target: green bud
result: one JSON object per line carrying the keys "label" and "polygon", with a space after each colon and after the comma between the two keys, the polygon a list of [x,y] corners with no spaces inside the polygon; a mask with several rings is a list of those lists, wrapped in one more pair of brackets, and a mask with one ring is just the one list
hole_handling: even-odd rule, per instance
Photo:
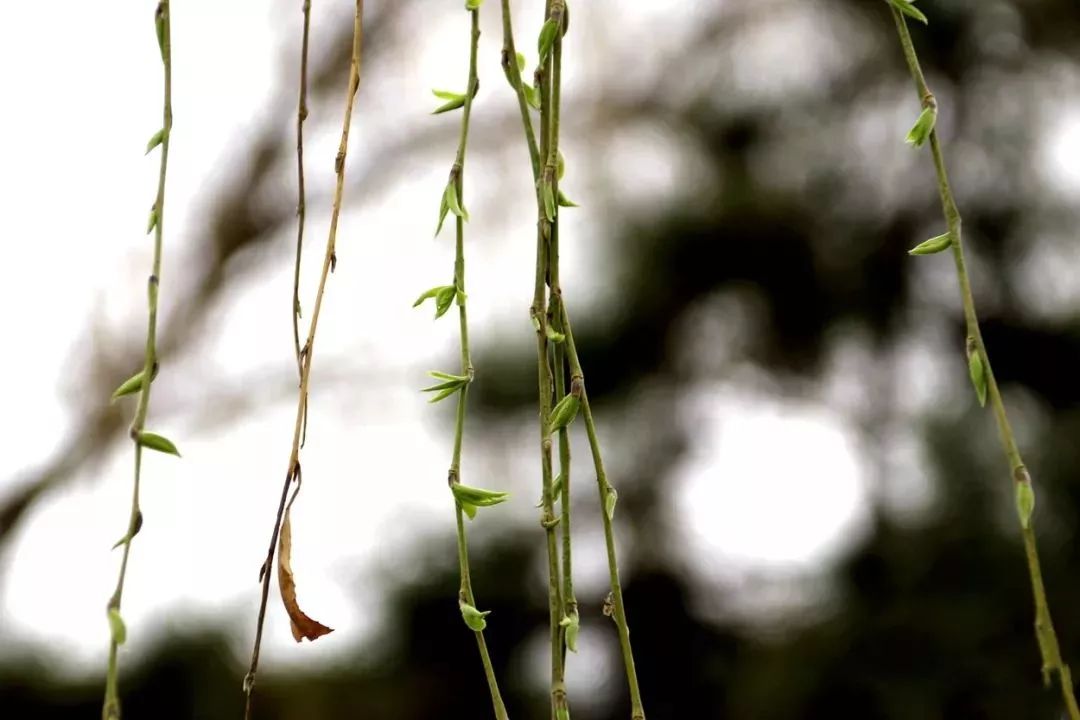
{"label": "green bud", "polygon": [[559,150],[557,156],[557,163],[556,167],[557,171],[557,177],[560,181],[563,177],[565,172],[565,160],[563,154],[561,150]]}
{"label": "green bud", "polygon": [[155,204],[152,208],[149,215],[146,231],[147,234],[154,230],[158,222],[158,212]]}
{"label": "green bud", "polygon": [[571,394],[566,396],[556,404],[551,413],[549,422],[551,431],[555,431],[567,426],[574,420],[579,410],[580,404],[580,400],[575,395]]}
{"label": "green bud", "polygon": [[1016,506],[1021,525],[1025,530],[1030,528],[1031,519],[1035,505],[1035,497],[1033,489],[1029,479],[1024,480],[1016,483]]}
{"label": "green bud", "polygon": [[618,498],[618,494],[615,488],[609,485],[608,485],[605,496],[605,513],[610,521],[613,519],[615,508]]}
{"label": "green bud", "polygon": [[908,251],[908,255],[928,255],[946,251],[952,244],[952,238],[951,233],[947,233],[931,238],[921,243]]}
{"label": "green bud", "polygon": [[166,10],[164,3],[159,2],[156,9],[155,16],[155,28],[160,51],[163,62],[165,61],[168,55],[168,32]]}
{"label": "green bud", "polygon": [[555,39],[558,27],[554,19],[548,18],[543,25],[538,38],[539,65],[543,66],[551,52]]}
{"label": "green bud", "polygon": [[123,645],[126,641],[126,627],[118,609],[113,606],[108,609],[108,618],[112,641],[117,645]]}
{"label": "green bud", "polygon": [[910,17],[924,24],[928,24],[928,20],[925,15],[914,6],[915,0],[888,0],[890,4],[901,13]]}
{"label": "green bud", "polygon": [[924,108],[917,120],[909,132],[906,137],[906,142],[915,147],[920,147],[924,145],[936,125],[937,113],[936,105],[932,102]]}
{"label": "green bud", "polygon": [[150,139],[147,144],[145,154],[149,153],[163,142],[167,136],[167,132],[164,128],[160,128]]}
{"label": "green bud", "polygon": [[459,602],[459,607],[465,623],[472,631],[480,632],[486,628],[486,622],[485,618],[492,611],[480,611],[470,604],[463,602]]}
{"label": "green bud", "polygon": [[969,337],[967,341],[967,350],[969,370],[969,374],[977,395],[980,406],[985,407],[987,392],[987,381],[986,369],[981,355],[973,338]]}
{"label": "green bud", "polygon": [[523,53],[517,52],[516,55],[516,62],[519,73],[524,72],[526,65],[526,59]]}
{"label": "green bud", "polygon": [[566,644],[567,649],[573,652],[577,652],[576,644],[580,627],[579,614],[575,611],[561,619],[560,626],[564,628]]}
{"label": "green bud", "polygon": [[129,532],[114,544],[111,549],[115,549],[120,546],[128,542],[136,536],[141,529],[143,522],[143,515],[141,510],[137,510],[134,527],[129,529]]}
{"label": "green bud", "polygon": [[181,457],[174,443],[165,437],[161,435],[149,432],[141,432],[138,436],[138,442],[142,447],[164,453]]}
{"label": "green bud", "polygon": [[556,720],[570,720],[570,716],[569,709],[564,706],[556,708]]}
{"label": "green bud", "polygon": [[551,342],[558,343],[564,342],[565,338],[565,334],[557,332],[550,324],[545,326],[545,332],[547,337]]}
{"label": "green bud", "polygon": [[461,218],[466,221],[470,219],[467,211],[462,204],[458,195],[457,185],[452,179],[447,185],[444,191],[444,197],[448,208],[454,215]]}
{"label": "green bud", "polygon": [[465,6],[467,10],[471,11],[475,11],[479,9],[483,2],[483,0],[466,0]]}

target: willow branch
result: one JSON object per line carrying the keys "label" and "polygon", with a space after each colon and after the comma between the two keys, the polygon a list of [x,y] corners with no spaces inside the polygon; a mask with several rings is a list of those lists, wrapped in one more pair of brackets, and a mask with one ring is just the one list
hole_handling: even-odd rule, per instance
{"label": "willow branch", "polygon": [[[310,14],[311,5],[310,0],[304,0],[302,8],[303,15],[299,90],[296,131],[297,179],[298,196],[297,211],[297,234],[294,269],[293,293],[291,318],[294,340],[294,349],[299,379],[303,374],[302,348],[300,344],[299,323],[302,313],[299,293],[303,240],[306,216],[306,199],[304,166],[303,125],[307,117],[308,69]],[[304,425],[301,441],[302,446],[306,437],[307,421],[307,401],[305,397],[304,414]]]}
{"label": "willow branch", "polygon": [[356,0],[350,70],[341,138],[335,161],[336,181],[333,199],[330,225],[316,298],[306,341],[300,353],[302,359],[300,383],[292,444],[282,495],[282,503],[278,508],[265,561],[261,573],[261,597],[251,664],[244,681],[245,701],[245,718],[250,718],[254,685],[258,663],[274,556],[280,533],[285,498],[290,482],[299,475],[299,454],[305,414],[304,410],[309,387],[315,339],[328,276],[336,266],[336,236],[342,203],[348,142],[355,97],[359,87],[360,61],[361,57],[363,0]]}
{"label": "willow branch", "polygon": [[[1004,453],[1020,498],[1022,494],[1033,497],[1029,472],[1023,463],[979,327],[969,275],[966,268],[962,239],[962,220],[950,186],[939,138],[935,128],[929,132],[929,141],[943,211],[951,245],[966,325],[968,353],[976,355],[985,375],[986,390],[997,425]],[[1049,683],[1051,673],[1057,672],[1063,699],[1071,720],[1080,720],[1080,713],[1075,696],[1069,668],[1062,659],[1046,596],[1029,508],[1021,511],[1021,529],[1035,603],[1035,632],[1042,658],[1044,681]],[[937,110],[936,101],[925,80],[910,33],[903,15],[892,5],[891,10],[905,58],[924,109]]]}

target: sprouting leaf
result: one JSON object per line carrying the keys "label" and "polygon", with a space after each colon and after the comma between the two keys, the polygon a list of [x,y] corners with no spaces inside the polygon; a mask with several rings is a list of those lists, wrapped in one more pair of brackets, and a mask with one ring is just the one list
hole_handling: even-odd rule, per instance
{"label": "sprouting leaf", "polygon": [[613,486],[608,485],[605,497],[605,513],[610,521],[613,519],[614,511],[618,498],[618,494],[616,490]]}
{"label": "sprouting leaf", "polygon": [[977,395],[980,406],[986,407],[987,385],[988,381],[985,366],[980,352],[973,338],[969,337],[967,341],[967,349],[969,369],[969,374]]}
{"label": "sprouting leaf", "polygon": [[461,202],[458,192],[457,183],[452,180],[447,184],[444,194],[447,206],[454,215],[468,222],[469,218],[468,213]]}
{"label": "sprouting leaf", "polygon": [[947,233],[931,238],[921,243],[908,251],[908,255],[926,255],[938,253],[948,249],[952,244],[952,235],[948,231]]}
{"label": "sprouting leaf", "polygon": [[558,194],[557,202],[560,207],[579,207],[579,205],[567,197],[560,187]]}
{"label": "sprouting leaf", "polygon": [[113,545],[111,549],[115,549],[128,542],[138,534],[143,524],[143,514],[141,510],[138,510],[136,514],[134,525],[124,536]]}
{"label": "sprouting leaf", "polygon": [[161,56],[164,62],[168,53],[168,47],[166,7],[165,3],[159,2],[155,14],[155,28]]}
{"label": "sprouting leaf", "polygon": [[526,58],[523,53],[518,52],[516,55],[516,61],[519,73],[524,72],[526,65]]}
{"label": "sprouting leaf", "polygon": [[149,153],[163,142],[167,136],[167,132],[165,128],[161,128],[151,137],[147,144],[145,154]]}
{"label": "sprouting leaf", "polygon": [[158,222],[158,212],[155,204],[152,208],[149,215],[147,224],[146,233],[149,234],[156,226]]}
{"label": "sprouting leaf", "polygon": [[524,93],[526,101],[532,108],[538,111],[541,109],[540,95],[536,88],[527,84],[522,84],[522,89]]}
{"label": "sprouting leaf", "polygon": [[477,511],[477,506],[467,503],[461,503],[462,510],[466,513],[470,520],[475,519]]}
{"label": "sprouting leaf", "polygon": [[565,334],[555,331],[553,327],[548,323],[545,327],[545,332],[549,341],[556,343],[562,343],[565,339]]}
{"label": "sprouting leaf", "polygon": [[428,373],[437,379],[443,379],[444,382],[422,389],[422,392],[432,392],[436,393],[428,402],[434,403],[446,398],[460,390],[472,380],[467,376],[452,375],[445,373],[437,373],[433,371]]}
{"label": "sprouting leaf", "polygon": [[123,645],[126,641],[126,626],[118,608],[114,607],[108,607],[108,618],[112,641],[117,645]]}
{"label": "sprouting leaf", "polygon": [[556,21],[552,18],[548,18],[543,25],[538,38],[539,65],[543,66],[551,52],[555,39],[558,28]]}
{"label": "sprouting leaf", "polygon": [[920,147],[924,145],[936,125],[937,113],[936,105],[932,103],[925,107],[922,111],[906,137],[906,142],[916,147]]}
{"label": "sprouting leaf", "polygon": [[146,431],[139,433],[138,442],[142,447],[164,453],[181,457],[174,443],[164,436]]}
{"label": "sprouting leaf", "polygon": [[470,604],[463,602],[459,602],[460,611],[467,626],[472,630],[479,632],[486,628],[486,622],[485,618],[492,611],[480,611]]}
{"label": "sprouting leaf", "polygon": [[482,4],[484,0],[466,0],[465,6],[467,10],[472,11],[478,10]]}
{"label": "sprouting leaf", "polygon": [[561,706],[556,709],[556,720],[570,720],[570,715],[569,708],[565,706]]}
{"label": "sprouting leaf", "polygon": [[431,114],[440,114],[463,107],[466,100],[466,95],[444,90],[433,89],[432,92],[435,96],[447,102],[434,110]]}
{"label": "sprouting leaf", "polygon": [[447,381],[469,382],[469,379],[467,375],[457,375],[446,373],[439,371],[428,371],[428,375],[436,379]]}
{"label": "sprouting leaf", "polygon": [[111,399],[114,401],[124,396],[137,393],[142,390],[144,373],[140,371],[126,380],[113,392]]}
{"label": "sprouting leaf", "polygon": [[1035,495],[1030,480],[1025,480],[1016,483],[1016,505],[1018,514],[1021,524],[1024,529],[1029,529],[1031,519],[1035,505]]}
{"label": "sprouting leaf", "polygon": [[928,24],[928,20],[925,15],[914,6],[914,0],[888,0],[890,4],[900,12],[924,24]]}
{"label": "sprouting leaf", "polygon": [[435,237],[437,237],[441,231],[445,219],[449,211],[449,207],[445,189],[441,198],[439,216],[437,227],[435,233]]}
{"label": "sprouting leaf", "polygon": [[580,401],[577,396],[571,394],[566,396],[552,409],[550,417],[550,426],[551,431],[556,431],[570,424],[574,419],[579,411]]}
{"label": "sprouting leaf", "polygon": [[443,315],[449,310],[457,292],[455,286],[445,286],[436,294],[435,299],[436,309],[435,320]]}
{"label": "sprouting leaf", "polygon": [[579,614],[575,611],[560,620],[560,626],[564,628],[566,644],[567,649],[573,652],[577,653],[576,642],[578,637],[580,626]]}
{"label": "sprouting leaf", "polygon": [[509,493],[467,486],[459,483],[455,483],[450,486],[455,499],[463,505],[467,504],[476,507],[490,507],[506,501],[509,497]]}
{"label": "sprouting leaf", "polygon": [[304,638],[313,641],[334,630],[311,618],[300,609],[296,597],[296,586],[291,564],[291,508],[301,487],[298,483],[286,508],[279,536],[278,553],[278,574],[279,588],[284,606],[290,619],[291,631],[295,641],[299,643]]}
{"label": "sprouting leaf", "polygon": [[561,150],[558,151],[556,168],[557,170],[557,177],[560,181],[562,179],[565,173],[565,160]]}

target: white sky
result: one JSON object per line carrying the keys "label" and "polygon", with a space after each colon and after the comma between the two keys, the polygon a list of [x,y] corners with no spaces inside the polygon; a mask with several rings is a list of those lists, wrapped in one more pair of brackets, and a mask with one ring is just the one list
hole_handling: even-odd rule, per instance
{"label": "white sky", "polygon": [[[7,410],[0,418],[5,475],[46,459],[66,430],[65,383],[79,372],[78,343],[92,318],[108,329],[144,327],[143,285],[152,250],[143,232],[156,181],[158,155],[142,156],[146,140],[160,125],[160,72],[149,0],[142,3],[11,3],[0,28],[0,91],[7,100],[0,119],[3,165],[0,211],[8,231],[0,292],[9,343],[0,360]],[[448,156],[424,175],[407,177],[372,204],[345,214],[339,231],[339,271],[331,278],[316,353],[310,436],[304,454],[305,490],[294,512],[294,567],[304,610],[337,630],[314,645],[294,646],[274,589],[263,666],[331,657],[372,630],[379,588],[366,588],[362,608],[355,603],[359,579],[402,561],[419,531],[450,532],[453,513],[443,480],[450,441],[417,387],[456,340],[456,322],[431,323],[430,309],[410,308],[418,291],[441,282],[451,267],[451,245],[430,239]],[[829,560],[865,519],[864,471],[844,415],[813,404],[789,405],[756,391],[719,388],[691,409],[700,442],[679,469],[686,542],[719,579],[747,569],[807,569]],[[148,425],[177,441],[183,459],[150,454],[144,465],[143,502],[146,524],[134,545],[123,607],[133,650],[146,647],[156,633],[205,619],[234,622],[250,636],[258,593],[256,579],[286,463],[296,403],[290,399],[260,408],[233,427],[206,429],[190,424]],[[228,159],[272,94],[282,91],[281,49],[294,50],[299,15],[289,2],[193,0],[173,4],[175,124],[170,158],[162,300],[167,321],[173,280],[183,275],[184,250],[194,246],[209,185],[228,174]],[[96,476],[83,478],[34,508],[5,557],[0,585],[0,644],[33,646],[71,669],[97,669],[108,643],[104,607],[115,580],[119,553],[108,550],[126,527],[132,452],[123,442]],[[238,377],[291,367],[291,262],[284,254],[275,273],[232,294],[205,355],[186,365],[165,365],[154,388],[175,393],[206,376]],[[531,247],[487,241],[471,256],[470,295],[474,336],[483,344],[485,323],[515,323],[522,343],[530,334],[519,277],[530,277]],[[394,102],[377,111],[389,122],[415,122],[433,106],[428,88],[460,86],[463,66],[445,61],[463,49],[464,27],[430,29],[433,40],[393,80],[363,79],[383,92],[395,86]],[[308,179],[315,189],[330,186],[336,128],[309,139]],[[568,247],[564,285],[588,298],[589,251]],[[531,478],[506,481],[515,494],[506,512],[525,517],[535,510]],[[604,222],[585,206],[568,220],[567,237],[594,238]],[[679,2],[653,3],[653,15],[620,14],[630,29],[652,31]],[[321,255],[328,207],[309,207],[309,259]],[[496,31],[489,16],[481,72],[500,88]],[[479,162],[470,166],[474,178],[499,177],[528,198],[528,185]],[[336,364],[356,380],[320,390],[319,374]],[[335,128],[342,103],[336,95],[330,105],[313,109],[313,119]],[[352,153],[362,151],[369,108],[360,104]],[[497,469],[499,464],[466,451],[466,473]],[[507,229],[478,216],[471,233]],[[319,2],[313,33],[319,39],[328,18]],[[660,162],[642,176],[669,181]],[[478,101],[477,112],[501,98],[492,90]],[[316,262],[305,273],[309,309]],[[479,197],[484,181],[470,180]]]}

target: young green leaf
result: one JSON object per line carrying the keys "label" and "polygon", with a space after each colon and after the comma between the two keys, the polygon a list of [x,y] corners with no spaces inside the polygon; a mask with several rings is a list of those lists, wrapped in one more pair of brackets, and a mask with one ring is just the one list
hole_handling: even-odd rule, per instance
{"label": "young green leaf", "polygon": [[459,602],[459,607],[465,623],[470,629],[479,632],[486,628],[486,622],[485,618],[492,611],[480,611],[470,604],[463,602]]}
{"label": "young green leaf", "polygon": [[566,396],[552,409],[550,419],[550,427],[551,431],[555,431],[567,426],[573,421],[578,413],[580,405],[580,401],[577,396],[571,394]]}
{"label": "young green leaf", "polygon": [[435,233],[435,237],[437,237],[441,231],[445,219],[449,211],[449,207],[446,190],[444,188],[444,192],[441,198],[439,216],[437,226]]}
{"label": "young green leaf", "polygon": [[111,606],[108,610],[108,618],[112,640],[117,645],[123,645],[126,641],[126,626],[122,618],[118,609]]}
{"label": "young green leaf", "polygon": [[469,218],[468,213],[461,202],[458,193],[456,183],[451,180],[447,185],[444,191],[444,195],[447,206],[454,215],[468,222]]}
{"label": "young green leaf", "polygon": [[560,207],[579,207],[579,205],[567,197],[560,188],[558,192],[558,197],[557,202]]}
{"label": "young green leaf", "polygon": [[932,103],[923,109],[918,118],[906,137],[906,142],[915,147],[922,147],[928,139],[936,124],[937,114],[937,110],[935,105]]}
{"label": "young green leaf", "polygon": [[451,487],[452,492],[458,502],[475,506],[476,507],[488,507],[496,505],[506,501],[510,497],[508,492],[495,491],[467,486],[459,483],[454,483]]}
{"label": "young green leaf", "polygon": [[900,12],[924,24],[928,24],[928,20],[925,15],[914,6],[915,0],[888,0],[890,4]]}
{"label": "young green leaf", "polygon": [[952,238],[951,233],[947,233],[931,238],[921,243],[908,251],[908,255],[926,255],[938,253],[948,249],[952,244]]}
{"label": "young green leaf", "polygon": [[538,38],[539,65],[543,66],[551,52],[558,29],[558,26],[553,18],[548,18],[543,25]]}
{"label": "young green leaf", "polygon": [[470,520],[475,519],[477,512],[477,506],[467,503],[461,503],[462,509]]}
{"label": "young green leaf", "polygon": [[428,371],[428,375],[436,379],[446,381],[469,382],[469,377],[465,375],[457,375],[446,373],[439,371]]}
{"label": "young green leaf", "polygon": [[546,219],[550,222],[555,221],[556,207],[555,198],[551,182],[543,180],[541,184],[541,191],[545,215]]}
{"label": "young green leaf", "polygon": [[[451,93],[445,93],[452,96],[442,105],[433,110],[432,115],[441,114],[464,107],[466,99],[466,95],[459,95]],[[432,91],[437,95],[442,91]]]}
{"label": "young green leaf", "polygon": [[146,231],[147,234],[154,230],[158,222],[158,214],[157,210],[156,205],[152,207],[149,215],[148,220]]}
{"label": "young green leaf", "polygon": [[435,319],[437,319],[446,313],[449,309],[453,301],[456,294],[456,288],[453,286],[445,286],[435,295],[436,310]]}
{"label": "young green leaf", "polygon": [[124,396],[137,393],[142,390],[144,373],[140,371],[126,380],[115,390],[111,397],[112,402]]}
{"label": "young green leaf", "polygon": [[523,84],[522,89],[524,93],[527,104],[535,110],[539,111],[541,108],[540,95],[536,88],[527,84]]}
{"label": "young green leaf", "polygon": [[139,444],[143,447],[160,452],[181,457],[174,443],[162,435],[144,431],[139,434],[138,439]]}
{"label": "young green leaf", "polygon": [[447,287],[453,287],[451,286],[436,286],[426,291],[419,296],[413,305],[414,308],[419,306],[426,300],[430,298],[434,298]]}
{"label": "young green leaf", "polygon": [[167,134],[166,128],[161,128],[151,137],[147,144],[145,154],[149,153],[163,142]]}

